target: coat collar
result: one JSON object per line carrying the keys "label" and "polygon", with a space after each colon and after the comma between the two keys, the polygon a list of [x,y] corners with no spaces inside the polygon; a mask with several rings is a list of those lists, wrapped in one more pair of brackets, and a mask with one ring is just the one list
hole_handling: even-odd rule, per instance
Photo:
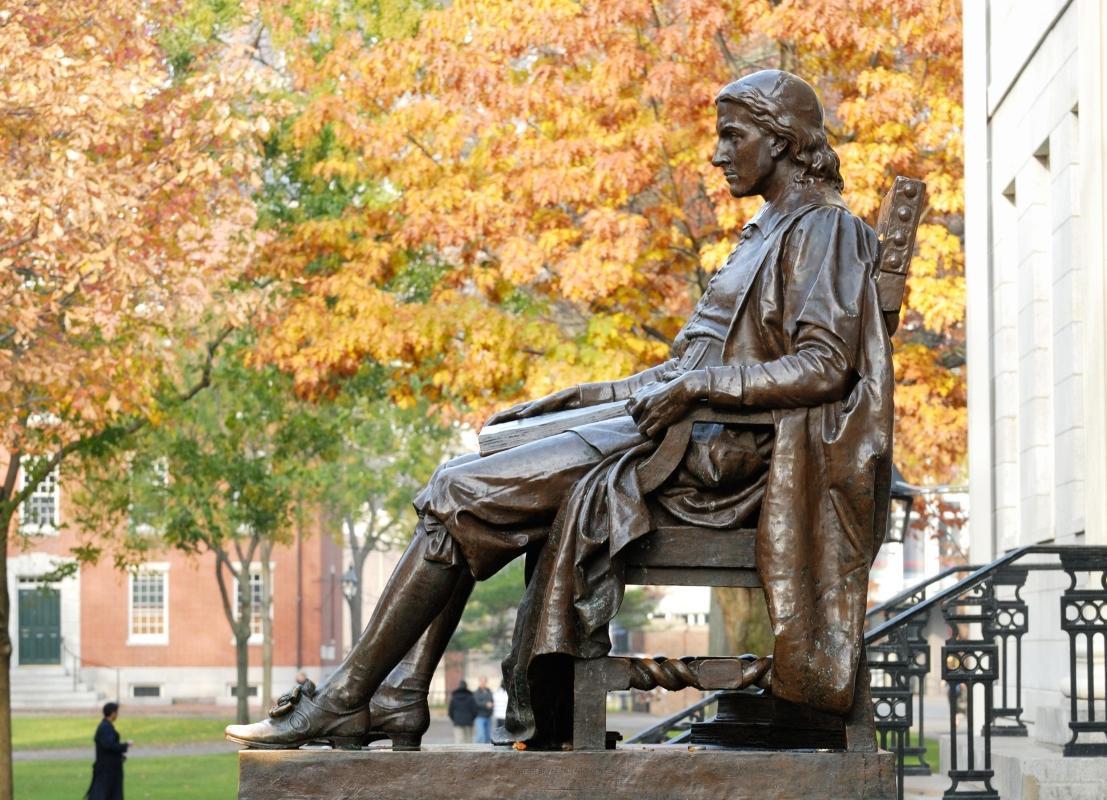
{"label": "coat collar", "polygon": [[765,202],[759,209],[754,216],[743,228],[742,238],[748,238],[752,233],[751,229],[756,227],[765,238],[788,216],[801,207],[809,205],[833,205],[848,210],[839,193],[822,183],[815,183],[811,185],[794,184],[777,202]]}

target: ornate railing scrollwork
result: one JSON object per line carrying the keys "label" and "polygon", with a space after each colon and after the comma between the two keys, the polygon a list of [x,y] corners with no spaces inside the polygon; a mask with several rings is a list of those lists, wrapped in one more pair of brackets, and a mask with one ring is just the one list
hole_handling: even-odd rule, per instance
{"label": "ornate railing scrollwork", "polygon": [[[1021,696],[1022,686],[1022,638],[1028,631],[1028,607],[1020,594],[1028,574],[1027,567],[1010,567],[996,571],[992,579],[993,592],[991,612],[982,624],[985,639],[995,641],[999,649],[999,704],[993,708],[989,723],[991,736],[1027,736],[1027,728],[1021,718],[1023,712]],[[1000,597],[1001,593],[1011,592],[1011,596]]]}
{"label": "ornate railing scrollwork", "polygon": [[[1097,668],[1096,636],[1107,650],[1107,555],[1100,552],[1101,548],[1075,548],[1061,556],[1062,566],[1071,583],[1061,596],[1061,627],[1069,636],[1070,679],[1069,683],[1071,740],[1062,747],[1065,756],[1107,756],[1107,744],[1099,737],[1107,736],[1107,719],[1101,711],[1097,716],[1097,706],[1102,709],[1107,702],[1107,669]],[[1077,572],[1099,573],[1099,588],[1078,588]],[[1082,643],[1085,656],[1084,675],[1078,673],[1078,655]],[[1099,734],[1098,741],[1081,741],[1081,735]],[[1083,678],[1083,703],[1079,702]]]}
{"label": "ornate railing scrollwork", "polygon": [[[999,798],[998,792],[991,784],[992,776],[990,737],[995,681],[997,677],[997,646],[986,630],[994,608],[995,598],[993,581],[991,576],[941,604],[942,613],[950,629],[950,635],[942,649],[942,677],[949,686],[950,710],[950,786],[942,796],[948,800],[952,798]],[[976,746],[977,726],[974,694],[978,689],[982,693],[984,708],[982,758],[978,759]],[[957,720],[961,700],[967,724],[960,731]],[[964,790],[959,785],[965,782],[981,782],[985,788]],[[959,740],[962,736],[965,741],[965,765],[960,765]]]}
{"label": "ornate railing scrollwork", "polygon": [[898,797],[902,799],[907,739],[913,718],[911,661],[912,646],[906,626],[898,629],[880,643],[868,646],[867,652],[875,727],[881,748],[896,753]]}

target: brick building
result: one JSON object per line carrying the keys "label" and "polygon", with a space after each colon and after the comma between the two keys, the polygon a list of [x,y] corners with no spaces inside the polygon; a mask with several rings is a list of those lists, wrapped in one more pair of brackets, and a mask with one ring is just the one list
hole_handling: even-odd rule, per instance
{"label": "brick building", "polygon": [[[8,554],[8,577],[13,639],[12,688],[13,708],[91,706],[108,699],[151,704],[178,702],[233,703],[236,679],[234,641],[224,614],[211,553],[192,557],[169,549],[151,554],[147,562],[128,573],[116,569],[108,557],[95,565],[80,567],[75,575],[47,583],[42,580],[60,564],[73,561],[70,551],[78,536],[64,525],[68,515],[64,488],[53,476],[23,505],[18,523],[23,536],[12,539]],[[288,687],[300,667],[317,679],[342,656],[344,604],[341,588],[342,562],[341,547],[325,536],[303,534],[272,551],[274,670],[274,691]],[[256,612],[250,652],[250,692],[256,694],[261,680],[261,615]],[[260,589],[260,562],[251,574],[251,589],[257,597]]]}

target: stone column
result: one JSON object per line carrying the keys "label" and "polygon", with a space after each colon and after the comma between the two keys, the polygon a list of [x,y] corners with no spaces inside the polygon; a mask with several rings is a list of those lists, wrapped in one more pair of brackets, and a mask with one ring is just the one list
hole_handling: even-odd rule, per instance
{"label": "stone column", "polygon": [[1087,544],[1107,544],[1107,275],[1107,248],[1104,243],[1107,232],[1107,107],[1104,102],[1104,93],[1107,89],[1107,55],[1103,52],[1107,41],[1107,11],[1099,0],[1079,0],[1079,141],[1082,181],[1079,192],[1082,246],[1087,267],[1084,271],[1084,359],[1086,367],[1084,391],[1086,488],[1085,493],[1085,540]]}

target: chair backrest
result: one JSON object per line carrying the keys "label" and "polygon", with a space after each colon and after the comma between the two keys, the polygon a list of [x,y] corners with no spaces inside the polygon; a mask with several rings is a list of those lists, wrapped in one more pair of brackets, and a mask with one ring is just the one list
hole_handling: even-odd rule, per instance
{"label": "chair backrest", "polygon": [[917,229],[925,208],[926,184],[919,180],[897,176],[892,187],[885,196],[880,207],[876,230],[879,242],[878,271],[876,280],[881,307],[889,335],[894,334],[899,324],[901,307]]}

